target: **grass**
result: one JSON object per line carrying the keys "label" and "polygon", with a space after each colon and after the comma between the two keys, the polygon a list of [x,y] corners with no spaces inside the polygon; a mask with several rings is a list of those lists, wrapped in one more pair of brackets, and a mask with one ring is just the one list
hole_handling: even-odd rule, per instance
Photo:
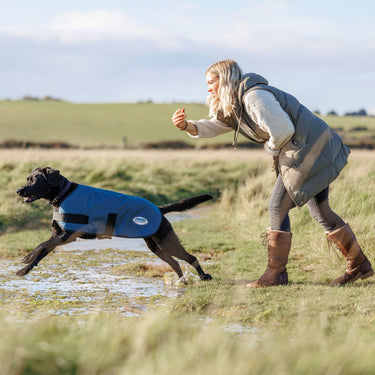
{"label": "grass", "polygon": [[173,152],[113,151],[59,151],[55,152],[29,151],[23,152],[12,150],[3,152],[0,167],[1,196],[0,201],[0,232],[13,232],[22,229],[34,229],[50,220],[50,209],[49,205],[39,201],[32,205],[24,205],[15,193],[16,189],[26,183],[26,177],[35,167],[48,165],[59,170],[71,180],[79,183],[117,191],[133,195],[138,195],[150,200],[159,205],[178,200],[190,195],[200,194],[206,192],[219,196],[223,186],[236,186],[248,175],[256,174],[266,164],[262,161],[258,164],[247,163],[244,159],[234,163],[225,161],[227,152],[213,153],[209,156],[203,151],[183,153]]}
{"label": "grass", "polygon": [[[374,283],[371,279],[345,288],[337,289],[328,286],[330,280],[342,274],[345,269],[345,264],[341,255],[337,257],[335,251],[330,251],[326,242],[323,229],[310,218],[306,207],[291,211],[293,239],[288,268],[290,284],[286,287],[257,290],[246,290],[243,282],[259,277],[266,269],[267,253],[259,235],[268,227],[268,214],[266,210],[269,194],[272,188],[273,177],[266,172],[253,179],[248,180],[236,189],[228,189],[222,196],[214,215],[209,232],[221,234],[214,244],[214,238],[209,244],[221,249],[220,241],[225,240],[227,250],[214,268],[216,287],[204,285],[189,289],[178,303],[179,309],[207,311],[216,316],[222,316],[259,325],[281,327],[286,330],[293,328],[294,318],[301,313],[307,320],[316,320],[322,313],[331,321],[347,316],[355,316],[357,321],[365,326],[375,318],[371,297],[373,291]],[[372,153],[358,152],[351,155],[351,161],[337,181],[332,184],[330,197],[331,207],[351,225],[370,261],[374,264],[373,244],[375,240],[372,217],[375,207],[375,199],[372,193],[374,186],[373,176],[375,165]],[[197,300],[201,301],[200,306],[195,305]]]}
{"label": "grass", "polygon": [[[2,125],[0,131],[0,140],[13,139],[40,142],[60,141],[79,146],[114,146],[121,147],[125,142],[129,145],[145,142],[168,140],[179,140],[190,141],[187,136],[173,127],[171,119],[173,113],[181,104],[124,103],[104,104],[75,104],[63,102],[0,101],[0,113],[2,120]],[[207,110],[204,105],[195,104],[184,105],[192,118],[202,118],[207,116]]]}
{"label": "grass", "polygon": [[[189,119],[197,120],[208,116],[208,110],[205,105],[193,103],[188,104],[174,103],[164,104],[142,103],[77,104],[65,102],[41,101],[0,101],[0,114],[1,118],[0,137],[0,142],[10,139],[37,142],[64,142],[81,147],[96,147],[100,146],[113,147],[130,147],[149,142],[172,141],[176,140],[190,143],[197,147],[207,144],[218,143],[232,144],[234,134],[228,133],[217,138],[193,140],[184,133],[179,131],[172,125],[171,116],[177,108],[184,107]],[[375,134],[375,117],[327,116],[323,118],[334,128],[341,128],[343,135],[350,138],[350,143],[357,143],[352,140],[363,138],[368,142]],[[240,136],[240,141],[245,139]]]}
{"label": "grass", "polygon": [[[37,165],[55,166],[74,181],[145,196],[159,204],[202,192],[212,192],[216,198],[215,202],[198,211],[198,218],[174,223],[176,231],[188,250],[205,262],[204,269],[215,277],[211,282],[192,284],[176,300],[171,300],[167,308],[148,313],[139,318],[125,318],[116,314],[69,317],[53,317],[41,308],[37,313],[24,315],[20,306],[7,307],[0,319],[0,374],[173,374],[275,374],[370,374],[374,372],[375,304],[373,297],[375,285],[373,278],[340,288],[329,287],[329,281],[345,272],[345,261],[328,248],[322,228],[310,218],[306,208],[291,210],[293,239],[288,268],[290,284],[286,286],[251,290],[243,286],[246,281],[259,277],[265,271],[267,254],[260,235],[269,225],[267,207],[274,180],[269,157],[262,151],[128,151],[122,150],[68,151],[1,151],[0,183],[0,253],[4,256],[18,256],[27,250],[25,243],[35,243],[46,234],[37,228],[44,225],[48,229],[51,211],[47,204],[41,202],[26,207],[15,194],[15,189],[23,183],[28,172]],[[370,261],[375,264],[374,250],[375,234],[373,230],[375,159],[372,151],[354,151],[350,157],[350,163],[331,187],[330,200],[332,208],[350,224]],[[133,272],[151,272],[148,267],[137,264]],[[239,323],[241,334],[235,333]]]}
{"label": "grass", "polygon": [[159,313],[149,314],[141,319],[122,319],[118,317],[111,320],[101,317],[93,316],[88,321],[82,322],[74,318],[33,318],[20,324],[2,321],[0,331],[4,339],[0,345],[0,370],[2,374],[36,374],[40,375],[69,374],[150,374],[159,375],[186,374],[225,375],[229,373],[238,374],[312,374],[372,374],[375,364],[373,353],[375,346],[374,329],[361,330],[355,322],[349,327],[344,320],[330,324],[322,317],[321,321],[308,324],[303,320],[296,318],[294,330],[287,333],[250,331],[238,335],[229,333],[220,323],[204,321],[195,316],[180,316],[163,311]]}

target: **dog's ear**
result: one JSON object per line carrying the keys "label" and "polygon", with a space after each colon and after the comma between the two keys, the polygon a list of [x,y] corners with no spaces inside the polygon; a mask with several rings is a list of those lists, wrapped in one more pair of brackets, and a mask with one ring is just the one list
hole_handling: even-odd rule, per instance
{"label": "dog's ear", "polygon": [[48,167],[44,167],[46,168],[42,168],[41,171],[49,184],[50,185],[54,187],[58,187],[59,186],[60,172],[61,171]]}
{"label": "dog's ear", "polygon": [[38,167],[34,169],[33,170],[31,174],[35,174],[37,172],[43,173],[42,170],[42,168]]}

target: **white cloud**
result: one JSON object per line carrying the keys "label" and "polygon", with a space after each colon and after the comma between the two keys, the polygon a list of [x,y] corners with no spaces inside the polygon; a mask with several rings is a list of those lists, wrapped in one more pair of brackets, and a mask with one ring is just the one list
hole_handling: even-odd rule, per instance
{"label": "white cloud", "polygon": [[45,24],[38,27],[9,27],[1,29],[0,33],[10,36],[32,40],[39,42],[57,41],[63,44],[80,44],[85,43],[90,44],[110,40],[114,41],[125,40],[137,40],[141,39],[153,42],[161,42],[167,39],[168,35],[159,28],[151,27],[136,20],[136,19],[129,17],[124,11],[99,9],[87,12],[75,11],[68,13],[59,14]]}
{"label": "white cloud", "polygon": [[[146,97],[184,100],[186,96],[191,101],[195,94],[205,96],[205,87],[199,87],[206,67],[217,59],[233,58],[239,61],[244,70],[253,70],[265,75],[274,84],[295,94],[309,104],[322,110],[325,102],[337,110],[339,106],[356,108],[354,97],[369,108],[374,106],[371,91],[374,79],[373,62],[375,58],[374,31],[373,21],[370,15],[365,16],[363,11],[343,17],[340,13],[342,6],[338,7],[339,0],[333,0],[317,9],[316,2],[300,2],[293,0],[233,0],[229,3],[217,1],[213,7],[210,2],[194,1],[168,2],[168,6],[160,6],[164,1],[152,1],[154,7],[146,7],[145,1],[137,0],[136,6],[114,5],[120,7],[115,9],[98,9],[62,12],[48,18],[40,16],[37,21],[28,24],[26,15],[21,21],[15,17],[11,27],[0,27],[0,42],[3,49],[10,52],[2,56],[0,74],[2,96],[11,95],[20,96],[16,89],[23,94],[26,87],[30,93],[48,93],[76,100],[115,100],[115,92],[119,93],[124,86],[128,94],[140,99],[144,89]],[[145,80],[147,88],[138,84]],[[16,81],[10,77],[21,77]],[[75,4],[69,9],[77,9]],[[359,99],[361,94],[365,99]],[[98,89],[93,88],[97,83]]]}
{"label": "white cloud", "polygon": [[90,12],[84,13],[78,11],[57,16],[47,27],[63,42],[67,43],[88,42],[95,42],[109,39],[111,40],[133,38],[145,38],[156,39],[163,38],[163,33],[156,29],[140,23],[128,16],[123,11],[109,10],[95,10]]}
{"label": "white cloud", "polygon": [[358,43],[358,38],[352,38],[350,31],[345,30],[346,24],[336,23],[323,16],[318,18],[302,12],[297,5],[292,6],[291,2],[286,0],[275,0],[263,1],[255,0],[236,7],[230,7],[221,11],[217,10],[214,17],[195,7],[184,7],[183,12],[177,13],[176,8],[156,10],[153,17],[149,12],[140,10],[136,15],[130,16],[122,10],[99,9],[90,11],[75,11],[59,14],[38,27],[10,27],[0,29],[0,34],[41,42],[57,42],[64,45],[91,44],[103,42],[128,42],[137,45],[139,49],[151,47],[162,50],[188,51],[203,49],[218,51],[222,50],[223,54],[241,52],[247,50],[251,54],[261,54],[267,58],[274,56],[311,56],[315,59],[319,56],[349,54],[353,51],[375,52],[370,42],[373,36],[369,33],[362,33],[363,43]]}

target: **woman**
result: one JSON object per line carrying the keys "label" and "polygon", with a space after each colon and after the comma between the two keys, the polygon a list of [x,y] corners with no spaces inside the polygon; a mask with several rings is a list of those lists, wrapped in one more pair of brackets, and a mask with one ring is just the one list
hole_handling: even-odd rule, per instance
{"label": "woman", "polygon": [[288,284],[288,277],[286,267],[290,249],[292,236],[289,218],[289,212],[293,207],[307,205],[311,216],[325,229],[328,240],[333,241],[346,259],[347,265],[345,274],[332,281],[331,285],[341,285],[370,277],[374,274],[370,263],[362,251],[350,227],[330,208],[328,200],[329,185],[338,175],[345,165],[350,151],[342,142],[341,138],[323,121],[302,105],[291,95],[268,84],[267,80],[261,76],[253,73],[243,74],[238,64],[232,60],[224,60],[213,64],[205,71],[209,95],[206,101],[209,107],[211,120],[186,121],[187,116],[184,109],[179,109],[173,114],[172,121],[176,127],[194,137],[211,137],[231,131],[235,131],[234,140],[235,148],[239,132],[251,141],[263,144],[265,151],[273,157],[277,178],[269,203],[270,227],[267,231],[268,247],[268,265],[264,274],[258,279],[247,284],[248,288]]}

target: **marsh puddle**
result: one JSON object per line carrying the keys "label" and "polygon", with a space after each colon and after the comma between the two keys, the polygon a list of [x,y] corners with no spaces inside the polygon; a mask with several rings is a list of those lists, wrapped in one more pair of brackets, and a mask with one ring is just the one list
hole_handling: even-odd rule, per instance
{"label": "marsh puddle", "polygon": [[[101,240],[80,240],[58,248],[48,256],[29,274],[22,278],[15,275],[16,271],[22,267],[21,259],[4,260],[0,261],[0,271],[2,276],[0,280],[0,292],[3,309],[7,309],[29,313],[44,311],[49,314],[66,315],[84,314],[99,311],[103,313],[119,312],[127,316],[137,314],[156,305],[160,305],[172,298],[176,298],[184,290],[180,287],[166,284],[164,278],[154,277],[135,276],[124,273],[113,272],[120,266],[128,265],[133,262],[145,264],[165,264],[149,250],[142,239],[113,238]],[[169,219],[173,221],[185,219],[189,215],[169,215]],[[184,261],[179,263],[185,269]]]}

